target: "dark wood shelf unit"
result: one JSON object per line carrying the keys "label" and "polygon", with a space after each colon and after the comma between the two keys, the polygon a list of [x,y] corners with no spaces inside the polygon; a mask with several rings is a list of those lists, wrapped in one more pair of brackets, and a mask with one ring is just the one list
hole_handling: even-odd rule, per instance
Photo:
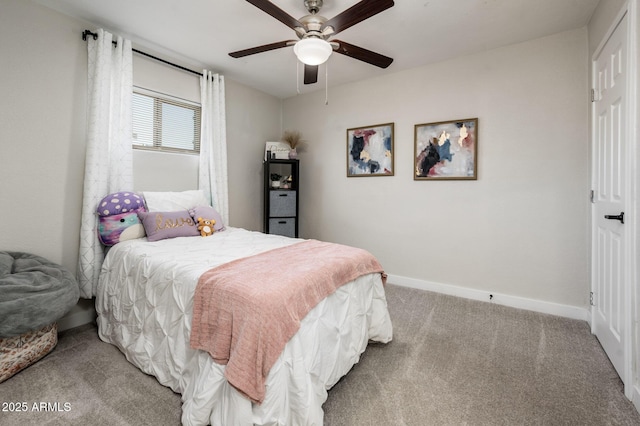
{"label": "dark wood shelf unit", "polygon": [[[299,159],[267,159],[263,165],[264,173],[263,177],[264,223],[264,232],[270,234],[275,234],[298,238],[299,221],[298,217],[299,207]],[[271,178],[271,173],[276,173],[284,177],[291,176],[290,186],[286,188],[282,186],[277,188],[272,187]]]}

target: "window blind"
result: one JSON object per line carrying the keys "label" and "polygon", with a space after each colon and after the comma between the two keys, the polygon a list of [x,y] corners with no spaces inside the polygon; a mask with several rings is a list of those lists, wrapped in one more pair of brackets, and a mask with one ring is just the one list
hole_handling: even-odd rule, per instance
{"label": "window blind", "polygon": [[132,95],[132,112],[133,146],[136,148],[198,153],[200,149],[200,119],[201,110],[200,105],[172,98],[154,93],[141,93],[138,88]]}

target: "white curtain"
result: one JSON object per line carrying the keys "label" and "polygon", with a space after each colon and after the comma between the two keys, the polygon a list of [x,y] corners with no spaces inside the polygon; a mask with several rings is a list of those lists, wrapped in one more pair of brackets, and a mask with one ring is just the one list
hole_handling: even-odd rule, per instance
{"label": "white curtain", "polygon": [[198,187],[203,191],[213,206],[220,214],[225,224],[229,222],[228,201],[228,185],[227,162],[225,105],[225,89],[223,76],[204,70],[203,75],[200,79],[201,93],[201,136],[199,174]]}
{"label": "white curtain", "polygon": [[98,218],[96,214],[96,209],[99,201],[110,193],[132,189],[133,184],[132,169],[132,131],[131,127],[132,67],[132,57],[131,42],[118,36],[114,48],[113,35],[99,28],[97,39],[88,36],[88,87],[87,136],[84,187],[81,222],[78,276],[82,298],[90,298],[95,295],[95,290],[104,256],[103,248],[97,237]]}

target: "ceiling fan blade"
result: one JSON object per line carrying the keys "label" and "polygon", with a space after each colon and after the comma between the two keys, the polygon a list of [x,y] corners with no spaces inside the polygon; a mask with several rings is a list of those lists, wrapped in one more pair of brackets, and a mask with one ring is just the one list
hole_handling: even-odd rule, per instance
{"label": "ceiling fan blade", "polygon": [[339,40],[332,40],[340,45],[334,50],[336,52],[382,68],[386,68],[393,62],[392,58],[374,52]]}
{"label": "ceiling fan blade", "polygon": [[264,52],[281,48],[286,47],[296,42],[292,40],[285,40],[287,41],[282,41],[269,44],[229,53],[230,57],[238,58],[246,56]]}
{"label": "ceiling fan blade", "polygon": [[363,0],[347,9],[333,18],[328,20],[322,27],[323,34],[327,34],[324,30],[328,27],[333,27],[333,32],[327,32],[330,34],[336,34],[393,6],[395,2],[392,0]]}
{"label": "ceiling fan blade", "polygon": [[304,68],[304,84],[312,84],[317,82],[318,78],[318,66],[316,65],[306,65],[305,63]]}
{"label": "ceiling fan blade", "polygon": [[250,3],[294,30],[298,27],[300,28],[304,28],[304,25],[274,4],[267,0],[246,0]]}

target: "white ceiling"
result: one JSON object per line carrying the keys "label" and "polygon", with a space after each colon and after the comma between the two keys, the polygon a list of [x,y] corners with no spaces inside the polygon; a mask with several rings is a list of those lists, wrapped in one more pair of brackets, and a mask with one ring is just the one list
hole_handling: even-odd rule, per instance
{"label": "white ceiling", "polygon": [[[234,80],[284,99],[296,95],[296,60],[292,48],[284,48],[237,59],[231,58],[227,53],[279,41],[297,39],[294,31],[246,1],[234,0],[34,0],[38,3],[94,25],[88,29],[103,28],[131,39],[137,49],[157,54],[199,71],[203,67],[219,72]],[[337,34],[337,38],[393,58],[394,62],[385,70],[339,54],[332,55],[328,62],[329,87],[335,86],[515,43],[586,26],[599,0],[398,0],[393,7]],[[320,15],[329,19],[355,4],[359,0],[325,0]],[[297,20],[307,14],[302,0],[271,0],[275,4]],[[301,93],[324,89],[324,67],[320,66],[318,83],[300,87]]]}

